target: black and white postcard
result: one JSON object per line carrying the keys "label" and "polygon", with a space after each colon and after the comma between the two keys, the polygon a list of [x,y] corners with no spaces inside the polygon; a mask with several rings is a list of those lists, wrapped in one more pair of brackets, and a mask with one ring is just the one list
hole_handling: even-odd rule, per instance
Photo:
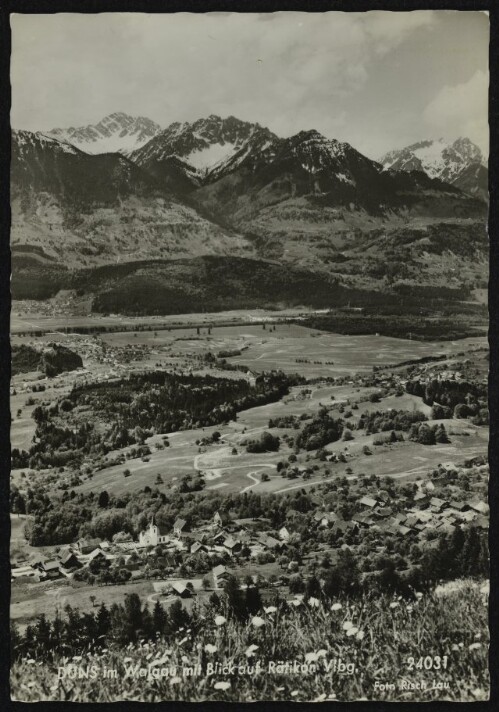
{"label": "black and white postcard", "polygon": [[468,702],[489,700],[488,307],[489,16],[485,11],[348,12],[11,14],[11,387],[10,561],[11,565],[11,696],[18,701],[114,702],[119,701],[335,701]]}

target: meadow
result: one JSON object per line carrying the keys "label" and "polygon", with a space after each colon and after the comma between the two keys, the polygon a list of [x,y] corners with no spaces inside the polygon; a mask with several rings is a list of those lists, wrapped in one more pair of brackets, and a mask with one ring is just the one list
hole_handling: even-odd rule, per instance
{"label": "meadow", "polygon": [[[14,699],[27,702],[44,701],[86,702],[131,701],[221,701],[248,702],[257,700],[328,701],[483,701],[489,698],[488,655],[488,586],[483,583],[462,581],[437,593],[419,594],[411,601],[385,595],[324,602],[312,597],[265,607],[245,623],[215,612],[211,609],[193,610],[190,621],[168,637],[149,642],[131,643],[123,649],[114,648],[86,650],[76,657],[59,657],[37,661],[28,656],[14,662],[11,668],[11,689]],[[73,677],[58,675],[58,669],[73,670]],[[85,671],[94,668],[93,678],[85,679]]]}

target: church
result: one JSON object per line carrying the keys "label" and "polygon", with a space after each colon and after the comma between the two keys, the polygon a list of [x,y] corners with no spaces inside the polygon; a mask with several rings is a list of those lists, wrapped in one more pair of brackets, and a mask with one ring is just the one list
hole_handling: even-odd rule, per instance
{"label": "church", "polygon": [[159,544],[169,542],[169,536],[166,528],[156,525],[152,519],[147,529],[140,532],[139,537],[139,546],[156,546]]}

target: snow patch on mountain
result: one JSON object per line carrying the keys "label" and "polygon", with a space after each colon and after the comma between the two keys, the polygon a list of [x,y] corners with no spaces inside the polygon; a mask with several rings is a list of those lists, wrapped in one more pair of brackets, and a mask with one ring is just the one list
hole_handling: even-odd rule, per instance
{"label": "snow patch on mountain", "polygon": [[471,164],[485,165],[485,161],[480,149],[467,138],[459,138],[452,143],[441,138],[436,140],[418,142],[399,150],[392,151],[384,155],[380,160],[385,170],[411,171],[418,170],[423,171],[432,178],[436,178],[452,184],[457,180],[464,170],[468,170]]}
{"label": "snow patch on mountain", "polygon": [[199,171],[205,172],[216,165],[232,157],[239,147],[232,143],[218,144],[220,143],[215,143],[207,145],[203,148],[194,150],[191,154],[183,157],[185,161]]}
{"label": "snow patch on mountain", "polygon": [[145,117],[133,117],[122,112],[117,112],[103,118],[98,124],[81,127],[57,128],[47,132],[47,135],[66,141],[86,152],[91,154],[114,153],[121,153],[126,155],[144,145],[161,131],[161,127],[151,120]]}

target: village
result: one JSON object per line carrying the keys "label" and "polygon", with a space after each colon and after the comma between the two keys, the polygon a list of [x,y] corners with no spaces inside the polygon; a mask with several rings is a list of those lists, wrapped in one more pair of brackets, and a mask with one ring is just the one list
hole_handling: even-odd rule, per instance
{"label": "village", "polygon": [[[335,562],[342,551],[359,552],[368,540],[375,555],[389,551],[414,552],[414,546],[423,553],[439,546],[441,536],[451,537],[458,530],[465,531],[471,527],[487,534],[489,506],[485,502],[488,467],[484,458],[477,457],[459,467],[451,463],[444,464],[428,478],[419,480],[410,492],[389,494],[386,488],[365,487],[355,490],[370,492],[354,499],[351,515],[328,507],[327,484],[306,496],[312,506],[306,513],[288,510],[284,524],[275,528],[267,517],[234,518],[228,511],[217,510],[211,519],[192,525],[187,519],[178,517],[171,528],[159,525],[152,519],[135,540],[123,531],[109,540],[88,537],[60,547],[43,547],[44,554],[19,555],[12,563],[12,614],[15,618],[16,591],[28,588],[34,597],[33,617],[37,616],[36,591],[39,586],[45,592],[64,583],[66,593],[115,585],[149,581],[152,596],[169,604],[178,599],[206,600],[209,593],[222,590],[228,577],[235,577],[242,589],[252,580],[269,594],[277,589],[290,600],[298,600],[309,578],[314,575],[321,561]],[[457,483],[464,475],[467,480],[464,488]]]}

